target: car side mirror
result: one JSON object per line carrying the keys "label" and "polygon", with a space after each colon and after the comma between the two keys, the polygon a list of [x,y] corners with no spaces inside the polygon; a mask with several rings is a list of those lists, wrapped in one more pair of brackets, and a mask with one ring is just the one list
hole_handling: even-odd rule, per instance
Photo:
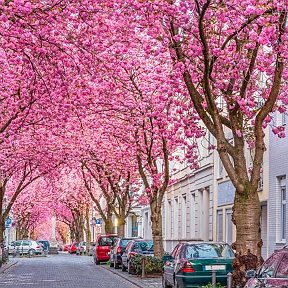
{"label": "car side mirror", "polygon": [[256,271],[252,269],[251,270],[247,270],[246,273],[246,278],[251,279],[249,278],[254,278],[256,275]]}

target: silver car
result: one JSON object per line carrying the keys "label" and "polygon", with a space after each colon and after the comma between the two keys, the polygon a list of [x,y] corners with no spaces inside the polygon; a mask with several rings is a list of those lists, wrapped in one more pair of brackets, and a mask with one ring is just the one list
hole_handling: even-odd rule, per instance
{"label": "silver car", "polygon": [[12,245],[9,248],[12,250],[8,252],[10,253],[8,254],[27,254],[31,255],[42,254],[43,252],[43,247],[41,244],[34,240],[28,240],[24,239],[26,240],[18,240],[14,241]]}

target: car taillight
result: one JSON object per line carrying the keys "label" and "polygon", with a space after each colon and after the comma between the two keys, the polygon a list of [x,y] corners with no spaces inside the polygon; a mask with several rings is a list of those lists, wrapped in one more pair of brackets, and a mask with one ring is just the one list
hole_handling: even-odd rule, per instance
{"label": "car taillight", "polygon": [[189,261],[186,261],[183,266],[181,270],[182,270],[183,273],[188,273],[195,272],[195,270]]}
{"label": "car taillight", "polygon": [[39,246],[36,246],[37,249],[41,248],[41,246],[37,245]]}
{"label": "car taillight", "polygon": [[121,247],[117,247],[117,253],[120,254],[121,252]]}

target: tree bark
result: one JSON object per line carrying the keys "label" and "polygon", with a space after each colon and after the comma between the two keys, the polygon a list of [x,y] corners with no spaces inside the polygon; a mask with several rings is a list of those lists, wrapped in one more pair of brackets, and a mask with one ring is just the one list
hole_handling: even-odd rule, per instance
{"label": "tree bark", "polygon": [[118,218],[117,234],[121,237],[124,237],[125,235],[125,219],[120,219]]}
{"label": "tree bark", "polygon": [[162,257],[164,253],[163,243],[162,226],[162,213],[161,204],[157,203],[156,200],[152,201],[150,201],[151,213],[152,234],[152,235],[154,247],[154,255],[157,257]]}
{"label": "tree bark", "polygon": [[241,287],[245,285],[246,280],[245,275],[245,271],[257,267],[263,262],[263,258],[261,256],[261,249],[262,245],[260,220],[261,214],[261,209],[257,189],[254,191],[247,185],[244,193],[236,190],[234,201],[232,221],[236,226],[237,233],[236,236],[236,240],[231,247],[237,251],[233,266],[234,269],[233,274],[233,282]]}
{"label": "tree bark", "polygon": [[112,212],[110,208],[107,212],[106,216],[103,220],[105,224],[105,228],[104,226],[105,232],[107,234],[112,234],[113,232],[113,228],[112,213]]}
{"label": "tree bark", "polygon": [[90,224],[89,217],[89,206],[87,206],[86,211],[85,217],[86,223],[86,227],[85,231],[86,235],[86,253],[88,256],[88,252],[90,248],[91,236]]}

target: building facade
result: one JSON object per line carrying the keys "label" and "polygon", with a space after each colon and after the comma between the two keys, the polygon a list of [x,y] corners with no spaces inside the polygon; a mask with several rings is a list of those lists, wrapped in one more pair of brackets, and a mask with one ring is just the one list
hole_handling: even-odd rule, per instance
{"label": "building facade", "polygon": [[[269,190],[268,213],[269,217],[268,224],[269,244],[268,249],[270,253],[288,243],[288,225],[287,221],[288,217],[287,200],[287,195],[288,159],[288,137],[280,139],[270,130],[269,132],[270,136],[270,140],[269,153],[270,157],[269,166]],[[280,126],[285,127],[286,133],[287,135],[287,129],[286,125],[287,119],[286,115],[284,114],[278,114],[273,124],[276,126]]]}

